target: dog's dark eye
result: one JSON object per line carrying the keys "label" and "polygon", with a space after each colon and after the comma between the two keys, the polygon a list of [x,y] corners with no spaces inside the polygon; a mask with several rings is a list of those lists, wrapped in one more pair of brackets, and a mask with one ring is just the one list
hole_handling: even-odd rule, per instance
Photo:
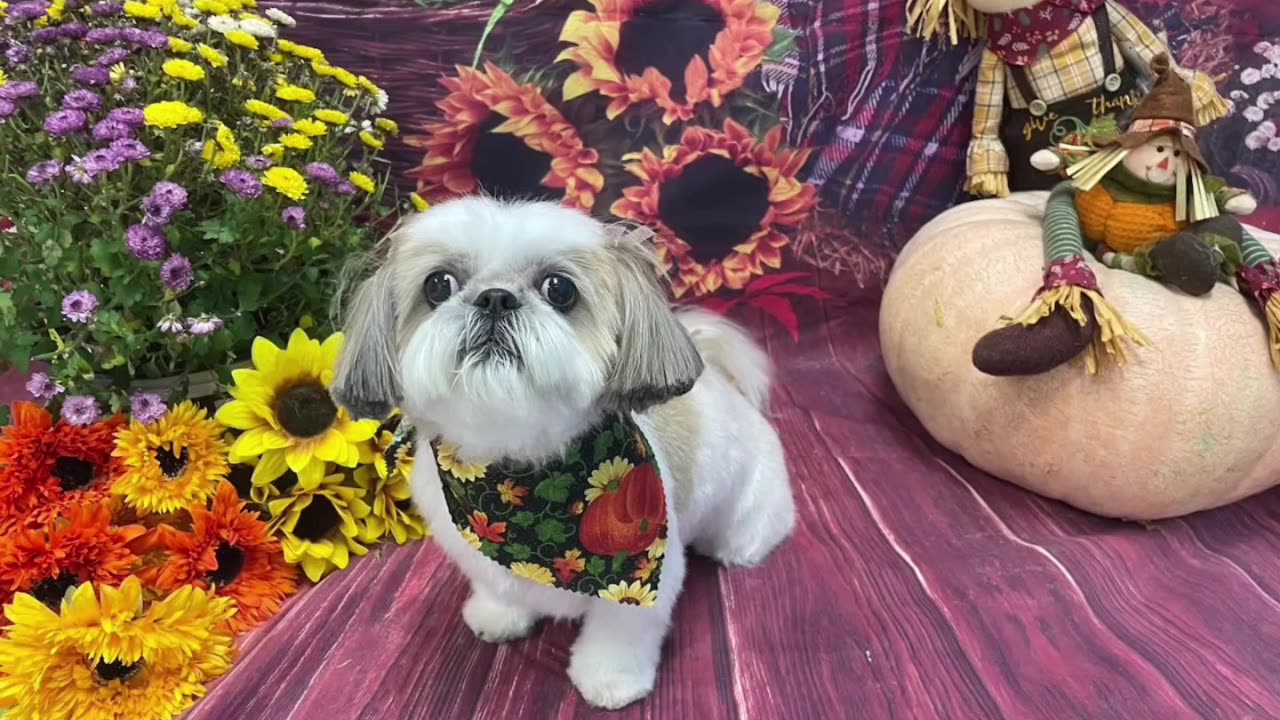
{"label": "dog's dark eye", "polygon": [[561,312],[568,312],[576,303],[578,299],[578,292],[573,282],[566,277],[553,274],[545,278],[542,284],[541,292],[551,306]]}
{"label": "dog's dark eye", "polygon": [[1175,158],[1176,157],[1181,157],[1183,151],[1179,150],[1174,150],[1173,154]]}
{"label": "dog's dark eye", "polygon": [[1155,150],[1159,153],[1164,153],[1165,151],[1165,146],[1161,145],[1157,145]]}
{"label": "dog's dark eye", "polygon": [[424,282],[424,293],[427,300],[434,306],[438,306],[446,301],[457,292],[458,286],[456,278],[450,273],[443,271],[436,271],[427,276]]}

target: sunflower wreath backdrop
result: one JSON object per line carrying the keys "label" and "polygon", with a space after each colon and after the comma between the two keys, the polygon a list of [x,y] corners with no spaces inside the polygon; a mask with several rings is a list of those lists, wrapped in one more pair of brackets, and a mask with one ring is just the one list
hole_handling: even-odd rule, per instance
{"label": "sunflower wreath backdrop", "polygon": [[[676,298],[705,304],[718,311],[744,304],[764,310],[796,335],[795,299],[825,297],[805,271],[785,272],[785,282],[774,281],[786,264],[802,261],[790,248],[800,232],[812,233],[817,190],[804,181],[811,150],[787,146],[775,96],[765,89],[761,69],[789,53],[793,38],[776,6],[764,0],[587,0],[585,9],[507,14],[501,5],[494,15],[511,34],[481,37],[473,66],[451,68],[440,82],[444,96],[435,103],[441,112],[405,138],[407,143],[426,152],[411,176],[423,198],[432,201],[481,190],[501,196],[555,200],[605,219],[645,224],[655,231],[658,252]],[[548,56],[533,40],[532,26],[560,40],[557,52]]]}
{"label": "sunflower wreath backdrop", "polygon": [[383,423],[351,420],[328,395],[342,335],[314,339],[298,328],[282,348],[261,336],[252,343],[252,366],[235,370],[230,399],[215,415],[187,400],[170,408],[135,405],[133,414],[76,424],[30,402],[15,403],[11,424],[0,431],[0,599],[7,622],[0,632],[0,713],[8,720],[167,720],[180,714],[206,693],[206,683],[227,672],[234,660],[237,637],[274,617],[299,587],[302,575],[315,582],[389,538],[401,545],[427,536],[427,527],[410,503],[408,480],[414,460],[404,447],[392,452],[397,416]]}

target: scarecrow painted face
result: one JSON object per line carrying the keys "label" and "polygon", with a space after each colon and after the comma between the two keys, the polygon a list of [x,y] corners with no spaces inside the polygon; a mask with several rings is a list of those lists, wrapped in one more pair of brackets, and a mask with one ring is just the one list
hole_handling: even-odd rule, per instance
{"label": "scarecrow painted face", "polygon": [[1134,175],[1157,185],[1168,186],[1175,186],[1179,174],[1187,171],[1188,155],[1183,149],[1176,136],[1165,134],[1153,137],[1129,152],[1123,160],[1123,166]]}

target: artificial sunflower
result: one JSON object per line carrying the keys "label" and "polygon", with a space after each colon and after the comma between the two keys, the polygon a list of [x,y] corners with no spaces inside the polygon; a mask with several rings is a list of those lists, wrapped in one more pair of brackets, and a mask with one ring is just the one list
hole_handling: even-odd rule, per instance
{"label": "artificial sunflower", "polygon": [[142,583],[131,576],[118,588],[85,583],[61,603],[61,612],[53,611],[31,595],[20,593],[4,611],[11,624],[0,641],[0,707],[6,708],[5,720],[168,720],[181,714],[206,692],[205,683],[227,672],[234,656],[233,636],[221,627],[235,612],[234,601],[188,586],[144,608]]}
{"label": "artificial sunflower", "polygon": [[370,544],[390,534],[400,546],[411,540],[420,540],[428,534],[424,521],[415,509],[412,502],[409,481],[413,467],[413,445],[405,443],[394,449],[394,464],[389,466],[383,457],[395,444],[395,435],[390,431],[384,430],[379,435],[377,446],[379,460],[374,463],[375,472],[356,473],[356,479],[366,492],[372,513],[366,518],[364,540]]}
{"label": "artificial sunflower", "polygon": [[112,458],[115,431],[123,424],[123,418],[119,417],[84,427],[75,426],[60,420],[56,422],[46,410],[32,403],[18,402],[13,405],[11,423],[0,434],[0,533],[41,527],[73,505],[94,503],[110,498],[114,466]]}
{"label": "artificial sunflower", "polygon": [[131,574],[139,558],[129,544],[143,534],[146,529],[139,525],[112,526],[112,512],[107,502],[88,505],[74,505],[69,507],[65,516],[47,523],[43,528],[14,532],[0,537],[0,606],[8,604],[18,592],[28,593],[51,608],[58,608],[67,590],[80,583],[93,582],[117,585]]}
{"label": "artificial sunflower", "polygon": [[638,580],[629,584],[624,581],[611,585],[599,592],[599,597],[622,604],[636,605],[641,607],[650,608],[655,606],[657,598],[657,592],[649,585]]}
{"label": "artificial sunflower", "polygon": [[229,472],[221,426],[207,418],[206,411],[187,400],[173,409],[157,422],[148,425],[135,420],[117,433],[117,447],[113,453],[124,469],[113,487],[114,494],[123,496],[126,504],[142,513],[164,513],[206,503]]}
{"label": "artificial sunflower", "polygon": [[596,91],[610,100],[605,114],[611,120],[634,105],[653,101],[663,112],[663,123],[692,120],[696,106],[704,102],[718,107],[726,95],[742,86],[751,72],[761,64],[771,43],[780,12],[772,3],[750,0],[587,0],[593,9],[571,12],[559,39],[570,44],[558,57],[578,65],[578,70],[563,83],[565,101]]}
{"label": "artificial sunflower", "polygon": [[482,189],[499,196],[563,201],[566,205],[590,212],[604,184],[597,151],[586,146],[575,128],[543,95],[537,86],[519,83],[496,66],[487,62],[484,71],[459,66],[457,77],[441,80],[450,94],[437,104],[443,112],[443,121],[426,126],[427,135],[406,138],[406,144],[427,150],[421,165],[410,174],[418,179],[418,190],[430,203]]}
{"label": "artificial sunflower", "polygon": [[799,226],[816,203],[816,189],[797,178],[809,155],[809,149],[783,149],[781,127],[774,128],[759,143],[745,127],[726,119],[723,132],[697,127],[685,129],[679,145],[665,147],[661,157],[648,149],[624,156],[630,172],[641,180],[641,184],[626,188],[610,210],[616,216],[651,226],[657,233],[657,251],[664,268],[675,273],[671,283],[677,298],[692,290],[696,296],[714,292],[722,286],[742,290],[754,275],[763,275],[765,267],[778,268],[782,262],[781,249],[790,242],[780,228]]}
{"label": "artificial sunflower", "polygon": [[242,431],[230,449],[231,462],[241,462],[248,458],[260,457],[255,474],[255,484],[267,484],[258,480],[259,474],[277,479],[286,468],[297,473],[304,490],[315,490],[322,475],[324,461],[355,468],[361,458],[361,446],[373,437],[380,424],[375,420],[353,421],[346,412],[335,404],[328,391],[334,376],[334,367],[343,342],[342,333],[334,333],[322,343],[308,337],[304,330],[296,328],[284,350],[262,337],[255,339],[252,348],[253,369],[238,369],[233,372],[232,400],[217,411],[216,419],[227,427]]}
{"label": "artificial sunflower", "polygon": [[255,513],[247,511],[231,483],[222,483],[210,508],[195,507],[190,510],[192,525],[189,533],[161,524],[149,533],[144,544],[146,550],[163,550],[165,562],[141,570],[138,575],[144,582],[166,592],[188,585],[212,590],[216,595],[233,599],[239,611],[227,621],[228,627],[235,635],[256,626],[279,612],[285,598],[297,591],[297,570],[285,561],[280,544],[270,536],[267,525]]}
{"label": "artificial sunflower", "polygon": [[[273,500],[269,503],[272,519],[269,527],[278,535],[283,535],[282,545],[286,561],[301,566],[308,578],[316,582],[335,569],[346,569],[352,554],[363,557],[369,550],[359,541],[367,532],[363,526],[371,511],[370,507],[362,498],[365,491],[345,484],[342,473],[324,476],[318,488],[308,490],[299,486],[292,495]],[[370,468],[364,466],[355,472],[371,472]]]}

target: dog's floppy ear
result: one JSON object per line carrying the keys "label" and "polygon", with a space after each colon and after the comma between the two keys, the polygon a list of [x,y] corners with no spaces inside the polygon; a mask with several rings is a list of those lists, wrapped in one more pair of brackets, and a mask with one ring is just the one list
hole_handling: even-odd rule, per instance
{"label": "dog's floppy ear", "polygon": [[388,416],[402,399],[398,371],[396,314],[390,284],[390,267],[384,266],[360,285],[345,313],[344,344],[337,362],[336,375],[330,391],[335,400],[355,417],[382,419]]}
{"label": "dog's floppy ear", "polygon": [[625,411],[640,411],[688,392],[703,371],[702,359],[690,336],[672,312],[664,287],[659,281],[660,269],[650,243],[651,231],[617,225],[608,227],[607,251],[611,254],[618,281],[616,293],[621,321],[617,355],[606,384],[603,401],[608,408]]}

